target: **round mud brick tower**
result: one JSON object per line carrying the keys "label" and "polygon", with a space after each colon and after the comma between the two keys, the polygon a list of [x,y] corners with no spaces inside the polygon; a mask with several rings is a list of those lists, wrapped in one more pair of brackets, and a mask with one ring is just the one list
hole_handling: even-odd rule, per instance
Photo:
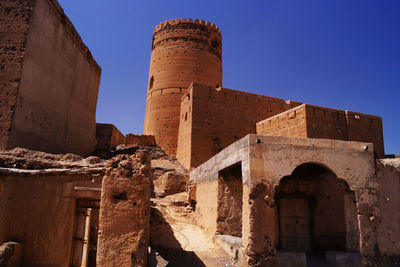
{"label": "round mud brick tower", "polygon": [[220,29],[211,23],[202,21],[189,19],[177,19],[161,23],[154,29],[152,45],[151,61],[150,66],[144,129],[144,134],[154,135],[157,143],[167,154],[176,156],[181,98],[186,92],[189,85],[193,82],[209,85],[214,87],[218,87],[222,86],[222,39]]}

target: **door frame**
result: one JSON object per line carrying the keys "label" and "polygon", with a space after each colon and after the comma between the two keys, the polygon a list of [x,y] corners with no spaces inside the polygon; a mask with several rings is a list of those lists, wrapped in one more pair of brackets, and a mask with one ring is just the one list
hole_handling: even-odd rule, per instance
{"label": "door frame", "polygon": [[281,214],[280,209],[281,205],[280,200],[283,198],[288,198],[305,199],[308,201],[309,207],[309,214],[310,246],[310,251],[304,252],[307,253],[312,252],[315,250],[314,233],[313,228],[314,230],[314,214],[316,206],[316,199],[311,195],[309,195],[303,192],[297,192],[289,194],[282,192],[280,192],[276,197],[277,216],[278,220],[278,241],[277,248],[278,250],[282,250],[282,243],[281,220]]}

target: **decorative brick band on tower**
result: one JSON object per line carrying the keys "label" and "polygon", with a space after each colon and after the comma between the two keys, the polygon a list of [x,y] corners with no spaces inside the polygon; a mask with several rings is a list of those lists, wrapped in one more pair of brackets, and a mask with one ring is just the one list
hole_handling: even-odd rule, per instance
{"label": "decorative brick band on tower", "polygon": [[153,37],[148,89],[144,127],[144,134],[154,135],[157,143],[170,155],[176,155],[181,99],[192,81],[216,87],[222,86],[222,40],[221,33],[218,27],[208,22],[189,19],[178,19],[163,22],[154,29]]}

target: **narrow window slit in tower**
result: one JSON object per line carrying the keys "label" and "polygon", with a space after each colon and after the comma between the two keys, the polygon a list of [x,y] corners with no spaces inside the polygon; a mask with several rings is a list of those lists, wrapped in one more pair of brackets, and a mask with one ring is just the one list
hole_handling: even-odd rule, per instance
{"label": "narrow window slit in tower", "polygon": [[150,91],[153,87],[154,81],[154,76],[151,76],[149,83],[149,89]]}

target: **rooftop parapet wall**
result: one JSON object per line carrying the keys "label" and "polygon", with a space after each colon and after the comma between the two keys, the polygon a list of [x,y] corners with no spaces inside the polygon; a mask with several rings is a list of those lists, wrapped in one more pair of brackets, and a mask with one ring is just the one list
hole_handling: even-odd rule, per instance
{"label": "rooftop parapet wall", "polygon": [[217,56],[221,61],[222,57],[222,37],[220,29],[212,23],[196,19],[187,19],[185,18],[181,19],[177,18],[176,20],[172,19],[159,24],[154,30],[153,35],[152,49],[161,46],[167,42],[172,41],[184,40],[185,41],[192,41],[203,45],[198,48],[207,50]]}
{"label": "rooftop parapet wall", "polygon": [[302,105],[257,123],[257,134],[277,136],[315,138],[366,142],[370,142],[374,143],[375,153],[380,157],[384,157],[383,137],[382,128],[382,119],[377,116],[328,108],[306,104]]}
{"label": "rooftop parapet wall", "polygon": [[179,144],[177,156],[178,160],[187,168],[196,167],[207,160],[227,146],[248,134],[256,132],[256,122],[297,106],[302,103],[291,101],[286,101],[282,99],[255,94],[246,92],[223,88],[215,88],[205,85],[193,83],[189,89],[188,93],[182,98],[179,131]]}

